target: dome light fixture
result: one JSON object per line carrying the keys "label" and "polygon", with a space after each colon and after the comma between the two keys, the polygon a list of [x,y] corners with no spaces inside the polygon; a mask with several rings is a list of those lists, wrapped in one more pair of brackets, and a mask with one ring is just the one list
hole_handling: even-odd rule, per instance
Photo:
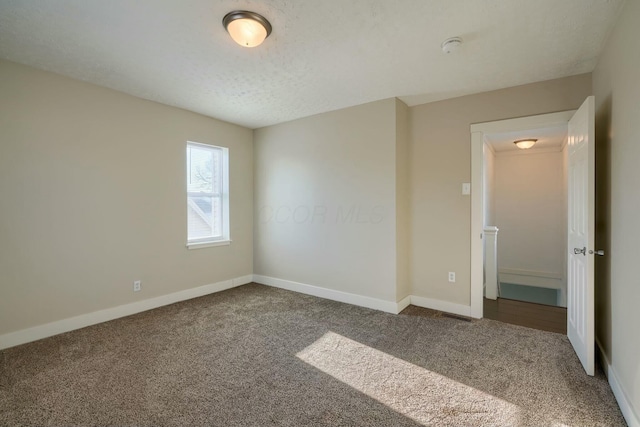
{"label": "dome light fixture", "polygon": [[254,12],[240,10],[233,11],[224,16],[223,21],[223,25],[233,40],[238,44],[244,47],[255,47],[261,44],[271,33],[272,27],[268,20],[262,16]]}
{"label": "dome light fixture", "polygon": [[524,139],[520,140],[514,141],[514,143],[519,149],[523,149],[523,150],[532,148],[536,143],[539,140],[535,139]]}

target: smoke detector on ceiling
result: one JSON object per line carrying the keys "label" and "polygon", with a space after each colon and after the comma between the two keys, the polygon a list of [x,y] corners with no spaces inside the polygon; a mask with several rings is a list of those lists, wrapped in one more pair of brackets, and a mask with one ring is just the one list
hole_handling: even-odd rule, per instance
{"label": "smoke detector on ceiling", "polygon": [[442,42],[441,47],[443,52],[447,54],[452,53],[458,50],[461,45],[463,41],[462,38],[458,37],[451,37],[453,38],[449,38]]}

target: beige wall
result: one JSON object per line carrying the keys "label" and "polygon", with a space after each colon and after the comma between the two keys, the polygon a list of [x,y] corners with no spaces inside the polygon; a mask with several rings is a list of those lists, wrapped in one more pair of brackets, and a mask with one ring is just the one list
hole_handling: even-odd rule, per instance
{"label": "beige wall", "polygon": [[396,302],[396,118],[396,99],[390,99],[322,114],[255,130],[255,199],[254,274],[266,276]]}
{"label": "beige wall", "polygon": [[[470,181],[470,124],[574,109],[578,108],[591,91],[591,74],[586,74],[426,104],[410,108],[411,193],[412,197],[411,221],[412,239],[411,250],[412,256],[411,267],[412,295],[443,300],[464,305],[470,305],[470,197],[461,195],[461,183]],[[457,283],[448,283],[447,274],[450,270],[457,273]]]}
{"label": "beige wall", "polygon": [[638,185],[640,181],[640,46],[637,42],[640,38],[640,1],[628,1],[625,6],[593,74],[593,86],[596,102],[596,185],[597,197],[596,220],[596,246],[606,251],[606,257],[596,257],[596,290],[597,336],[604,349],[616,376],[629,402],[634,406],[636,420],[640,419],[640,340],[638,330],[640,323],[640,283],[638,271],[638,246],[640,242],[640,191]]}
{"label": "beige wall", "polygon": [[[6,61],[0,62],[0,334],[70,317],[245,275],[252,274],[252,132],[241,127]],[[231,246],[186,250],[185,144],[187,140],[226,146],[230,149],[231,235]],[[143,291],[132,293],[132,281],[142,279]]]}
{"label": "beige wall", "polygon": [[564,160],[562,151],[537,153],[534,151],[498,153],[495,158],[494,172],[495,176],[495,225],[499,228],[498,261],[501,270],[508,269],[515,273],[527,274],[531,272],[542,273],[541,278],[547,276],[557,278],[561,285],[566,289],[564,277],[566,246],[566,227],[564,179]]}

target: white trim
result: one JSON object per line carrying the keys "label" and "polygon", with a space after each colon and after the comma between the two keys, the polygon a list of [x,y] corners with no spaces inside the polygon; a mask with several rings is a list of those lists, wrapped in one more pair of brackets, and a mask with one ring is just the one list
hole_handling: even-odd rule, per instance
{"label": "white trim", "polygon": [[617,373],[611,364],[598,338],[596,338],[596,344],[599,354],[601,363],[615,398],[626,421],[629,427],[640,427],[640,417],[637,415],[640,408],[634,408],[631,401],[619,381]]}
{"label": "white trim", "polygon": [[396,313],[399,313],[409,306],[411,303],[411,296],[409,295],[397,303],[397,306]]}
{"label": "white trim", "polygon": [[5,334],[0,336],[0,350],[89,326],[127,316],[182,301],[218,292],[246,284],[251,283],[253,278],[251,274],[240,277],[173,293],[89,313]]}
{"label": "white trim", "polygon": [[236,287],[248,284],[253,282],[253,275],[251,274],[252,275],[247,275],[232,279],[233,283],[233,287]]}
{"label": "white trim", "polygon": [[420,307],[427,308],[449,313],[468,317],[472,317],[472,308],[471,306],[454,303],[446,301],[416,296],[411,296],[411,304]]}
{"label": "white trim", "polygon": [[325,288],[301,283],[282,279],[259,275],[253,275],[253,282],[265,285],[314,296],[327,299],[391,313],[396,315],[401,304],[405,302],[406,298],[399,303],[340,291]]}
{"label": "white trim", "polygon": [[231,244],[231,240],[218,240],[214,241],[196,242],[186,244],[186,247],[191,250],[192,249],[197,249],[209,247],[222,246],[227,246]]}
{"label": "white trim", "polygon": [[475,132],[488,133],[500,133],[516,131],[522,131],[566,125],[577,110],[570,110],[555,113],[543,114],[503,120],[472,124],[470,130],[473,134]]}
{"label": "white trim", "polygon": [[254,275],[252,280],[256,283],[314,296],[340,302],[378,310],[394,314],[398,314],[403,310],[410,305],[415,305],[421,307],[428,308],[454,314],[471,317],[471,308],[470,306],[439,300],[410,295],[397,302],[393,302],[325,288],[292,281],[259,275]]}
{"label": "white trim", "polygon": [[552,279],[561,280],[563,276],[562,273],[542,271],[532,270],[519,269],[505,268],[500,268],[500,274],[509,274],[526,276],[530,276],[542,278],[547,278]]}
{"label": "white trim", "polygon": [[484,275],[485,281],[484,285],[485,295],[487,299],[495,300],[498,298],[499,290],[499,275],[497,259],[497,237],[499,230],[497,226],[486,226],[483,228],[484,234]]}
{"label": "white trim", "polygon": [[484,136],[482,132],[472,132],[471,137],[471,223],[470,248],[470,272],[471,276],[470,285],[470,301],[471,309],[470,316],[476,318],[483,318],[484,271],[484,223],[483,219],[484,213],[484,187],[483,183],[484,167],[484,158],[483,149],[485,145]]}
{"label": "white trim", "polygon": [[539,271],[526,270],[503,268],[499,268],[500,281],[503,283],[507,283],[537,287],[555,289],[563,289],[565,286],[562,273],[545,272]]}
{"label": "white trim", "polygon": [[225,147],[222,147],[222,167],[221,171],[222,187],[222,229],[223,236],[230,242],[231,241],[230,228],[230,176],[229,168],[230,162],[230,155],[229,148]]}

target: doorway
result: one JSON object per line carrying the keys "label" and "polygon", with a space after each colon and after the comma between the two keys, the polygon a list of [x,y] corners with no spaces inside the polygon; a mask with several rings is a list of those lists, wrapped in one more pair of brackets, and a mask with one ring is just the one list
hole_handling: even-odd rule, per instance
{"label": "doorway", "polygon": [[483,253],[484,249],[484,202],[483,179],[484,169],[483,152],[486,134],[511,132],[568,126],[568,148],[566,156],[567,172],[567,253],[567,319],[567,335],[587,374],[594,375],[595,367],[594,255],[604,256],[604,251],[594,249],[595,208],[595,101],[593,96],[588,96],[578,110],[547,114],[471,125],[471,290],[471,316],[479,318],[483,317],[484,271]]}
{"label": "doorway", "polygon": [[[485,297],[501,298],[557,307],[566,307],[567,285],[566,277],[567,249],[567,193],[566,184],[568,123],[559,126],[504,132],[485,133],[483,152],[483,184],[484,200],[483,225],[486,233],[487,227],[495,227],[496,257],[485,257],[485,261],[496,262],[497,279],[493,284],[497,289],[492,293],[485,292]],[[513,141],[530,141],[533,145],[520,148]]]}
{"label": "doorway", "polygon": [[489,221],[491,215],[485,208],[485,193],[483,183],[485,179],[485,155],[487,144],[486,135],[507,135],[543,129],[566,129],[569,120],[573,117],[575,110],[546,114],[471,125],[471,172],[472,187],[471,202],[472,206],[471,231],[471,312],[473,317],[482,318],[484,310],[484,238],[485,216],[489,216]]}
{"label": "doorway", "polygon": [[[505,131],[485,132],[483,140],[483,224],[485,247],[484,261],[485,279],[483,306],[484,317],[505,322],[558,333],[566,334],[567,316],[566,307],[567,285],[566,277],[567,247],[567,198],[566,183],[568,122],[553,126]],[[515,142],[523,140],[531,142],[521,149]],[[488,269],[495,272],[493,276],[486,275]]]}

